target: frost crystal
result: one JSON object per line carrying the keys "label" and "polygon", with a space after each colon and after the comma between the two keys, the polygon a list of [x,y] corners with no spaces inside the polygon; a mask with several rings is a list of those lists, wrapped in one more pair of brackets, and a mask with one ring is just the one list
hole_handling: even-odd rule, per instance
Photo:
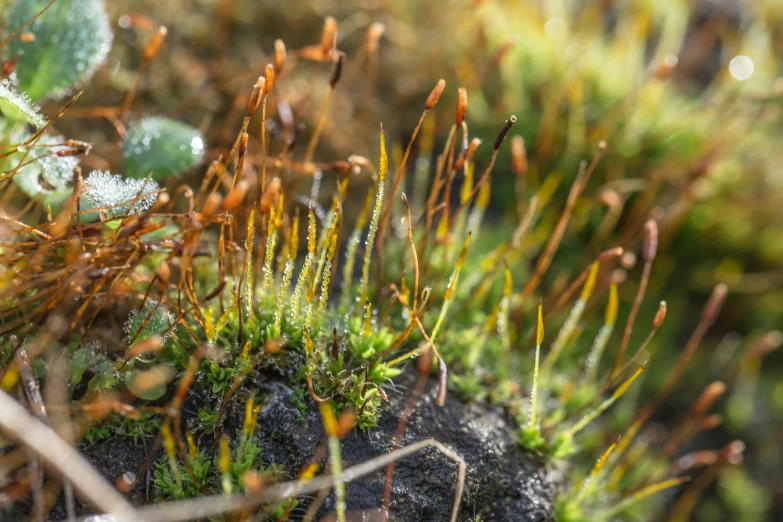
{"label": "frost crystal", "polygon": [[39,129],[46,125],[46,121],[40,113],[40,109],[31,100],[27,94],[18,90],[9,79],[5,79],[0,82],[0,111],[7,117],[13,119],[24,119]]}
{"label": "frost crystal", "polygon": [[112,174],[106,171],[93,171],[84,182],[84,196],[97,207],[112,207],[108,209],[112,215],[139,214],[150,208],[157,200],[158,183],[153,180],[139,179],[125,179],[121,176]]}

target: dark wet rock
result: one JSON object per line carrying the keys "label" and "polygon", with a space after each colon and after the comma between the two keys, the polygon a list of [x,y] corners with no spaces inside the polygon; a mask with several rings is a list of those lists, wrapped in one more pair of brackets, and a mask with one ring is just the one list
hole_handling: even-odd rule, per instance
{"label": "dark wet rock", "polygon": [[[400,444],[405,445],[432,437],[458,453],[467,463],[466,483],[459,519],[468,521],[480,516],[483,521],[554,521],[553,503],[559,475],[520,448],[499,410],[482,404],[466,404],[452,394],[443,408],[435,404],[436,381],[431,378],[410,420]],[[392,521],[449,521],[457,483],[457,464],[434,448],[428,448],[397,462],[395,467],[390,506]],[[303,417],[292,404],[293,391],[282,384],[274,384],[264,391],[270,397],[259,418],[259,429],[263,445],[263,458],[271,463],[281,464],[295,471],[308,463],[324,435],[317,408],[308,408]],[[412,393],[415,377],[407,376],[388,391],[389,403],[385,405],[377,427],[366,431],[356,430],[345,438],[342,445],[344,467],[360,463],[389,451],[400,418]],[[384,468],[346,486],[348,510],[373,510],[382,506],[385,472]],[[334,494],[328,497],[321,514],[334,507]]]}
{"label": "dark wet rock", "polygon": [[[400,443],[406,445],[432,437],[462,456],[467,466],[465,489],[458,520],[509,521],[540,522],[554,520],[553,500],[561,475],[520,448],[500,409],[483,404],[462,402],[452,393],[443,408],[435,405],[436,379],[429,379]],[[310,462],[325,437],[317,406],[307,397],[304,415],[294,404],[294,391],[283,382],[263,379],[254,387],[256,396],[266,396],[266,402],[259,416],[257,433],[261,442],[263,463],[281,465],[291,480]],[[396,462],[393,478],[389,520],[407,522],[437,522],[449,520],[457,485],[457,464],[434,448],[427,448]],[[387,390],[389,402],[384,404],[378,425],[366,431],[356,430],[342,440],[344,469],[389,452],[401,416],[413,392],[416,376],[404,375]],[[145,446],[116,437],[82,449],[82,453],[112,482],[128,470],[138,474],[145,460]],[[354,514],[349,520],[381,520],[378,509],[383,505],[385,467],[346,485],[348,510]],[[242,425],[245,398],[240,392],[229,407],[224,432],[232,436]],[[29,499],[0,514],[2,521],[25,520],[30,512]],[[146,502],[147,477],[142,475],[128,497],[131,504],[140,505]],[[332,519],[335,500],[332,492],[315,519]],[[66,516],[63,498],[62,493],[47,520],[64,520]],[[290,520],[300,520],[312,498],[300,498],[301,503],[291,514]],[[76,509],[79,515],[91,512],[77,500]],[[203,448],[211,446],[211,437],[204,436],[200,442]],[[151,451],[154,441],[147,439],[147,448]],[[328,463],[328,455],[321,463],[324,470]]]}
{"label": "dark wet rock", "polygon": [[[79,448],[81,454],[112,483],[126,472],[138,473],[145,460],[145,452],[142,444],[134,445],[131,441],[117,437]],[[32,512],[29,496],[25,501],[17,503],[5,512],[0,509],[0,522],[12,522],[28,520]],[[64,496],[61,489],[57,500],[45,520],[58,521],[67,520],[67,513]],[[135,505],[142,505],[145,501],[146,480],[142,477],[137,483],[133,490],[126,495],[129,501]],[[78,494],[75,493],[74,509],[77,516],[88,515],[93,513],[90,507],[79,501]],[[152,439],[148,439],[148,445],[152,443]]]}

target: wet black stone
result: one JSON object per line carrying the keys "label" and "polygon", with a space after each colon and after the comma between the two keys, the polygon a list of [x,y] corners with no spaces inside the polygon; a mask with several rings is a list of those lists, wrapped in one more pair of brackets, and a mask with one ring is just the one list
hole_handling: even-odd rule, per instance
{"label": "wet black stone", "polygon": [[[459,520],[473,520],[480,515],[483,521],[515,521],[538,522],[554,520],[553,502],[560,474],[537,460],[518,445],[499,409],[482,404],[466,404],[451,394],[443,408],[434,403],[437,383],[432,378],[411,417],[400,445],[405,445],[431,437],[446,445],[465,460],[467,467],[465,488]],[[457,464],[434,448],[428,448],[396,462],[392,486],[390,519],[404,521],[449,521],[457,483]],[[292,404],[293,391],[282,383],[268,388],[269,400],[259,416],[259,431],[263,445],[263,460],[297,470],[309,462],[324,434],[317,408],[308,408],[303,417]],[[388,391],[389,399],[376,427],[367,431],[356,430],[341,441],[344,468],[388,452],[400,418],[411,396],[415,377],[404,376]],[[348,510],[372,510],[382,506],[385,472],[384,468],[346,486]],[[328,497],[321,514],[334,507],[334,494]]]}
{"label": "wet black stone", "polygon": [[[526,452],[518,445],[500,409],[484,404],[463,402],[454,394],[450,394],[444,407],[435,404],[436,380],[430,379],[400,441],[403,446],[432,437],[462,456],[467,466],[465,489],[458,520],[509,521],[541,522],[554,520],[553,500],[562,475]],[[255,388],[256,397],[265,396],[266,402],[259,416],[257,434],[261,442],[263,463],[282,465],[289,479],[295,478],[301,469],[310,462],[325,437],[317,407],[308,396],[304,414],[293,404],[294,392],[286,383],[261,378]],[[396,462],[393,478],[389,521],[420,522],[449,521],[457,484],[457,464],[434,448],[427,448]],[[390,401],[384,404],[378,425],[370,430],[355,430],[342,440],[343,468],[389,452],[401,416],[413,392],[416,376],[404,375],[386,389]],[[143,445],[116,437],[82,449],[83,454],[112,482],[126,471],[138,473],[145,460],[145,450]],[[377,510],[383,505],[385,467],[346,485],[348,510],[354,514],[363,513],[366,520],[380,520]],[[232,437],[242,425],[245,397],[236,397],[229,406],[224,432]],[[25,520],[30,512],[30,498],[0,515],[3,521]],[[133,505],[146,503],[146,476],[142,476],[128,497]],[[63,498],[62,493],[47,520],[64,520],[66,516]],[[331,493],[315,519],[329,518],[333,511],[335,499]],[[291,514],[290,520],[300,520],[312,498],[302,498],[300,504]],[[79,515],[91,512],[77,500],[76,508]],[[200,444],[211,447],[211,438],[204,437]],[[328,464],[328,456],[321,462],[323,470]],[[153,439],[147,439],[147,447],[151,450]]]}
{"label": "wet black stone", "polygon": [[[130,441],[116,437],[114,438],[79,448],[81,454],[112,483],[126,472],[138,473],[145,460],[145,453],[143,444],[135,445]],[[0,510],[0,521],[6,522],[12,522],[28,520],[32,512],[30,497],[23,502],[17,503],[5,511]],[[137,483],[131,492],[126,495],[131,504],[140,505],[145,502],[146,490],[146,480],[141,476]],[[62,521],[67,519],[64,495],[61,490],[58,499],[46,518],[47,521]],[[75,501],[74,505],[76,516],[88,515],[93,513],[90,507],[79,501],[78,493],[74,492]],[[148,438],[148,448],[153,441]]]}

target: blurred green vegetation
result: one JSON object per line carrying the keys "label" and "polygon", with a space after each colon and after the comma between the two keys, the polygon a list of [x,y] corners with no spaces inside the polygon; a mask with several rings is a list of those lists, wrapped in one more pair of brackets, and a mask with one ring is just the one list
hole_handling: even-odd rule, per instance
{"label": "blurred green vegetation", "polygon": [[[558,219],[581,160],[591,159],[602,140],[608,148],[574,212],[572,223],[546,277],[545,305],[584,269],[584,261],[615,244],[638,253],[645,219],[655,217],[660,227],[660,247],[639,317],[653,318],[660,299],[668,301],[668,318],[653,341],[654,357],[634,400],[619,404],[612,420],[619,431],[664,382],[716,283],[728,285],[728,302],[689,366],[688,372],[655,420],[681,420],[704,387],[720,378],[730,389],[715,409],[725,417],[721,427],[700,435],[687,448],[720,448],[735,438],[746,441],[745,464],[725,469],[694,512],[694,520],[776,520],[783,517],[783,487],[779,480],[783,415],[783,360],[777,351],[783,306],[783,152],[777,141],[782,129],[783,4],[770,0],[743,3],[671,0],[577,2],[462,0],[448,2],[396,1],[117,0],[108,4],[116,34],[112,53],[74,109],[57,129],[111,151],[114,126],[92,108],[121,105],[142,61],[142,50],[160,24],[168,28],[165,47],[145,72],[132,113],[137,119],[162,114],[200,128],[213,153],[229,151],[244,112],[246,90],[272,58],[275,40],[283,37],[291,55],[317,41],[326,15],[338,20],[337,45],[348,56],[318,150],[319,159],[343,160],[354,154],[376,159],[378,122],[383,122],[393,160],[399,158],[430,90],[440,77],[450,84],[438,108],[456,104],[456,85],[468,89],[468,123],[472,136],[492,137],[509,113],[518,117],[512,134],[523,137],[528,165],[523,175],[515,171],[509,146],[502,147],[492,179],[492,194],[486,217],[496,226],[482,232],[471,252],[473,266],[514,229],[530,196],[551,182],[551,203],[542,207],[539,221],[543,230]],[[328,66],[299,59],[277,96],[291,107],[296,122],[304,123],[303,140],[311,134],[328,84]],[[413,152],[415,168],[427,174],[454,119],[451,110],[439,110],[425,125]],[[629,254],[618,268],[620,303],[632,303],[643,264]],[[270,107],[272,149],[281,149],[284,131],[277,107]],[[375,54],[367,44],[367,34],[375,22],[386,27]],[[106,169],[108,159],[96,154],[83,159],[84,168]],[[479,395],[481,387],[457,372],[458,387]],[[476,151],[477,164],[487,164],[492,149],[487,142]],[[648,330],[637,326],[630,346],[640,346]],[[404,191],[418,198],[414,167]],[[357,196],[345,213],[356,215],[365,199]],[[764,359],[747,357],[754,349],[772,351]],[[658,424],[647,435],[653,443],[665,428]],[[620,308],[618,325],[624,324],[630,306]],[[336,179],[326,175],[323,185],[333,187]],[[560,311],[554,323],[561,324],[567,312]],[[514,274],[515,281],[524,281],[528,274]],[[523,319],[532,328],[531,313]],[[502,294],[499,281],[493,295]]]}

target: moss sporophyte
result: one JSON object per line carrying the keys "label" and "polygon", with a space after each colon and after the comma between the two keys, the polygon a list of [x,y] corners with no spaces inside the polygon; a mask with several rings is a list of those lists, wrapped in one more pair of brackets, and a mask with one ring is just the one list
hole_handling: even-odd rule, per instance
{"label": "moss sporophyte", "polygon": [[[473,137],[467,97],[476,91],[480,112],[488,101],[474,81],[454,90],[440,79],[422,100],[423,111],[405,141],[388,140],[381,124],[367,155],[331,161],[321,142],[342,143],[332,113],[344,110],[361,71],[338,46],[337,20],[328,17],[320,41],[288,55],[283,40],[275,40],[273,59],[256,78],[234,77],[222,86],[243,85],[220,133],[202,130],[158,114],[142,117],[139,97],[157,56],[166,52],[167,29],[146,18],[124,20],[152,33],[133,75],[112,87],[123,91],[120,106],[94,110],[113,125],[101,151],[55,132],[80,96],[66,97],[100,70],[112,43],[107,7],[100,0],[18,0],[7,7],[9,28],[25,26],[21,35],[2,43],[15,73],[0,85],[0,191],[27,197],[23,210],[3,216],[0,256],[2,399],[25,408],[0,410],[3,460],[47,460],[72,503],[74,489],[94,509],[140,520],[154,508],[132,507],[78,452],[120,439],[145,447],[143,468],[130,485],[145,491],[144,501],[176,506],[180,518],[267,516],[282,521],[304,506],[311,520],[333,488],[336,520],[349,520],[350,482],[387,465],[383,517],[389,509],[394,461],[431,446],[456,462],[452,521],[464,515],[465,459],[437,440],[405,441],[405,428],[423,393],[414,390],[387,453],[365,463],[342,461],[345,438],[373,434],[403,373],[438,380],[433,402],[489,403],[508,419],[518,446],[550,467],[569,470],[556,488],[555,513],[560,521],[606,520],[655,511],[653,497],[697,478],[672,506],[682,521],[718,471],[741,460],[742,446],[736,441],[720,450],[688,453],[692,439],[715,424],[710,408],[727,387],[714,385],[703,393],[681,426],[668,431],[662,449],[653,448],[643,430],[674,390],[726,298],[727,286],[716,285],[697,322],[695,332],[650,400],[639,394],[638,381],[656,362],[656,336],[666,317],[665,301],[651,317],[644,301],[660,242],[670,231],[665,211],[642,211],[613,235],[617,221],[592,223],[605,212],[590,180],[612,175],[612,132],[586,132],[588,156],[568,171],[547,173],[546,150],[553,131],[544,120],[535,152],[516,131],[522,118],[497,118],[495,134]],[[269,442],[259,435],[258,419],[271,399],[259,392],[261,382],[283,385],[303,427],[316,410],[322,421],[306,467],[294,471],[265,458]],[[491,191],[510,170],[513,180],[513,220],[490,216]],[[41,467],[7,479],[33,497],[34,509],[43,509]],[[37,454],[46,440],[66,441],[79,466]],[[452,95],[457,100],[454,121],[440,136],[434,117]],[[370,26],[362,58],[374,65],[382,26]],[[312,85],[303,88],[302,61],[318,64]],[[626,278],[638,251],[643,265],[638,285]],[[584,239],[585,248],[577,253],[560,247],[574,236]],[[666,208],[655,187],[641,197]],[[294,124],[293,113],[311,123],[307,130]],[[612,336],[619,318],[625,319],[622,337]],[[32,103],[48,99],[46,116]]]}

